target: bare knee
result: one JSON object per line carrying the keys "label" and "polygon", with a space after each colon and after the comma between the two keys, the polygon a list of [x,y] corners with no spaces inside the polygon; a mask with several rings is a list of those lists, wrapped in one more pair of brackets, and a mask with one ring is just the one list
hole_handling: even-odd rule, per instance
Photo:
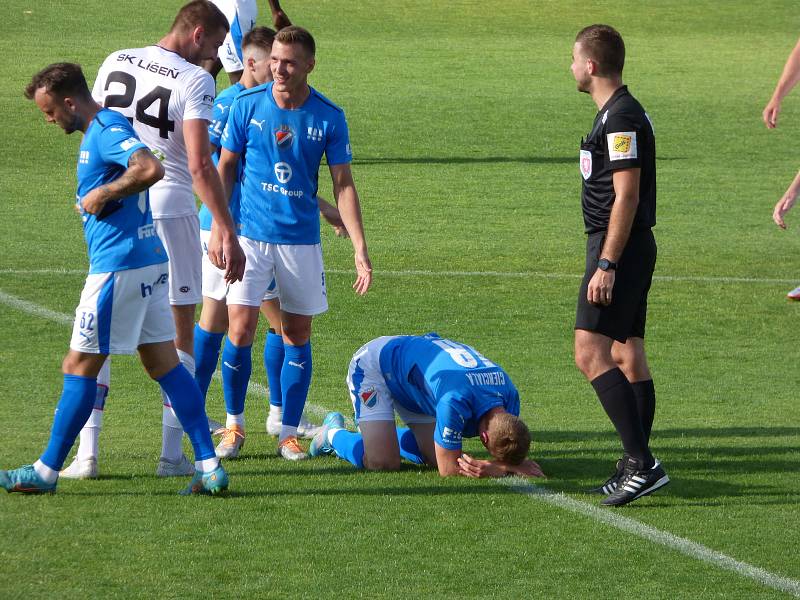
{"label": "bare knee", "polygon": [[399,470],[401,466],[401,462],[399,457],[378,457],[374,459],[370,459],[365,453],[363,460],[365,469],[372,471],[395,471]]}

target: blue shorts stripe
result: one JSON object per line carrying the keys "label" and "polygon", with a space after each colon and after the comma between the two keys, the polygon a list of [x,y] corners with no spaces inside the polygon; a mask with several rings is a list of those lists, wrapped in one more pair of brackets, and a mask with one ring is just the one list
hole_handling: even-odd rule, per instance
{"label": "blue shorts stripe", "polygon": [[243,64],[243,56],[241,47],[242,43],[243,36],[241,28],[239,22],[239,18],[238,13],[234,18],[232,23],[230,32],[231,38],[234,43],[235,50],[239,59]]}
{"label": "blue shorts stripe", "polygon": [[365,376],[364,370],[360,367],[360,359],[356,361],[352,379],[352,384],[353,388],[352,391],[355,400],[354,403],[355,421],[358,422],[360,415],[361,398],[360,397],[360,389]]}
{"label": "blue shorts stripe", "polygon": [[97,319],[98,337],[99,353],[104,354],[109,354],[112,314],[113,310],[114,286],[115,274],[111,272],[109,278],[104,285],[98,297],[97,306]]}

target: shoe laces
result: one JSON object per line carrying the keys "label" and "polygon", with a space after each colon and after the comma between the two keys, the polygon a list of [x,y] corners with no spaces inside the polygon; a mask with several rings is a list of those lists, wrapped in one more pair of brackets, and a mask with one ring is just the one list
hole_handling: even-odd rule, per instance
{"label": "shoe laces", "polygon": [[228,428],[224,429],[222,440],[222,444],[228,446],[234,446],[237,442],[237,437],[243,440],[245,436],[241,430],[237,427],[238,428]]}
{"label": "shoe laces", "polygon": [[285,448],[290,451],[294,453],[302,453],[304,452],[299,443],[297,437],[291,436],[284,440],[279,444],[281,448]]}

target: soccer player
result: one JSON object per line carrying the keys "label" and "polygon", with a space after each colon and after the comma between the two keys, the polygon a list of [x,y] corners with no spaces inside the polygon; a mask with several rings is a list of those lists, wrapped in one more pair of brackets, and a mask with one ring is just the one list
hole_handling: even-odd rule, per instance
{"label": "soccer player", "polygon": [[[151,189],[153,223],[169,257],[169,295],[175,321],[175,343],[181,363],[194,375],[193,340],[195,305],[201,298],[201,267],[202,253],[193,188],[214,216],[218,234],[212,235],[208,255],[217,266],[224,268],[229,281],[240,277],[244,268],[244,259],[216,170],[211,159],[207,128],[215,95],[215,84],[212,77],[198,65],[200,61],[215,55],[227,32],[227,20],[215,6],[206,0],[194,0],[180,9],[169,31],[156,45],[114,52],[103,62],[94,85],[93,96],[103,106],[117,110],[131,121],[141,140],[149,146],[165,166],[166,176]],[[162,450],[157,469],[158,476],[175,476],[191,474],[194,470],[182,452],[182,428],[170,406],[170,399],[165,395],[162,422]],[[80,476],[92,471],[77,463],[73,472]],[[83,434],[78,456],[83,456]],[[92,431],[99,436],[99,426]]]}
{"label": "soccer player", "polygon": [[[330,413],[311,443],[310,454],[314,456],[333,453],[357,467],[372,470],[398,470],[403,457],[415,463],[437,467],[441,476],[498,477],[512,474],[542,476],[540,466],[527,458],[531,440],[528,428],[519,417],[520,404],[518,391],[505,371],[470,346],[431,333],[421,336],[386,336],[370,341],[355,353],[349,365],[347,383],[359,432],[346,431],[341,413]],[[478,436],[495,460],[478,460],[462,452],[462,438]],[[395,428],[395,411],[409,428]]]}
{"label": "soccer player", "polygon": [[186,493],[219,493],[228,487],[228,477],[215,455],[199,388],[178,358],[173,342],[174,325],[167,298],[167,254],[153,227],[147,188],[165,176],[165,169],[121,114],[98,106],[92,97],[79,64],[56,63],[35,74],[25,91],[26,98],[34,100],[48,122],[56,123],[68,134],[80,130],[84,135],[78,154],[76,203],[81,212],[90,265],[89,272],[76,313],[70,349],[63,362],[63,388],[53,422],[49,443],[39,461],[12,471],[0,471],[0,485],[10,492],[36,493],[55,492],[60,468],[94,405],[97,385],[96,378],[108,354],[132,354],[138,350],[145,370],[172,399],[173,406],[194,447],[196,475]]}
{"label": "soccer player", "polygon": [[297,441],[297,429],[306,400],[312,374],[311,329],[313,316],[328,309],[320,240],[319,209],[316,198],[319,166],[324,153],[330,170],[336,203],[354,247],[357,278],[353,287],[360,296],[368,291],[372,277],[358,197],[350,168],[351,154],[347,124],[342,110],[307,84],[308,77],[315,65],[315,44],[312,36],[302,28],[291,26],[276,33],[271,52],[273,82],[240,93],[233,105],[221,140],[222,150],[218,167],[225,188],[229,193],[235,183],[240,158],[245,158],[241,197],[241,242],[248,260],[243,280],[232,284],[228,294],[229,330],[222,357],[222,374],[227,407],[242,407],[251,371],[251,349],[261,302],[273,278],[279,291],[284,358],[280,378],[283,415],[278,451],[282,457],[295,461],[307,457]]}
{"label": "soccer player", "polygon": [[617,463],[616,473],[594,491],[606,494],[604,505],[623,505],[656,490],[669,482],[669,477],[649,449],[649,439],[655,412],[655,391],[645,352],[644,341],[648,294],[656,261],[656,245],[651,228],[655,225],[656,185],[654,131],[648,115],[622,82],[625,48],[621,35],[609,25],[592,25],[579,32],[574,43],[571,69],[579,91],[589,94],[599,110],[589,134],[581,144],[582,204],[587,241],[586,271],[579,292],[575,330],[575,359],[578,367],[590,382],[622,441],[624,456]]}
{"label": "soccer player", "polygon": [[[800,41],[798,41],[788,57],[781,75],[771,98],[763,111],[762,117],[768,129],[776,128],[782,102],[785,97],[797,84],[800,80]],[[800,185],[800,174],[798,174],[787,190],[775,206],[773,212],[773,219],[778,226],[785,229],[785,223],[782,217],[794,206]],[[791,300],[800,300],[800,285],[787,293],[787,298]]]}
{"label": "soccer player", "polygon": [[[205,397],[217,365],[221,343],[228,324],[227,306],[225,300],[228,289],[223,272],[212,264],[205,254],[203,260],[203,304],[199,322],[195,325],[194,352],[196,359],[196,379]],[[213,115],[209,128],[209,137],[214,161],[218,163],[220,139],[228,118],[230,106],[240,92],[272,80],[270,65],[270,54],[275,31],[265,27],[255,27],[243,37],[242,47],[245,69],[239,82],[222,91],[215,100]],[[276,435],[280,434],[281,418],[280,370],[283,362],[283,343],[280,333],[280,307],[275,286],[270,286],[260,310],[268,320],[270,327],[264,351],[264,360],[269,382],[269,415],[266,426],[269,434]],[[227,407],[226,425],[221,429],[222,439],[217,449],[219,457],[236,458],[245,438],[243,407],[235,408]],[[343,226],[337,209],[318,197],[321,212],[338,232]],[[201,239],[205,248],[210,235],[212,220],[211,213],[203,205],[199,211]],[[240,184],[238,178],[229,199],[229,205],[235,224],[240,222],[239,206]],[[299,436],[311,438],[318,428],[302,417],[298,427]]]}
{"label": "soccer player", "polygon": [[[215,78],[223,66],[228,75],[232,85],[237,83],[243,75],[245,64],[243,45],[244,38],[252,29],[255,25],[258,9],[256,0],[211,0],[224,13],[229,22],[230,30],[218,52],[218,56],[213,59],[204,61],[203,66]],[[275,29],[291,26],[291,22],[282,10],[278,0],[268,0]]]}

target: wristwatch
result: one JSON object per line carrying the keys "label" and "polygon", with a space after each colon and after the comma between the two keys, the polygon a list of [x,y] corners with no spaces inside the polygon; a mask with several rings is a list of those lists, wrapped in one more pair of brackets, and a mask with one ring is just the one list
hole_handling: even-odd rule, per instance
{"label": "wristwatch", "polygon": [[611,270],[617,270],[617,263],[616,263],[604,258],[600,258],[598,261],[597,266],[600,270],[606,271]]}

